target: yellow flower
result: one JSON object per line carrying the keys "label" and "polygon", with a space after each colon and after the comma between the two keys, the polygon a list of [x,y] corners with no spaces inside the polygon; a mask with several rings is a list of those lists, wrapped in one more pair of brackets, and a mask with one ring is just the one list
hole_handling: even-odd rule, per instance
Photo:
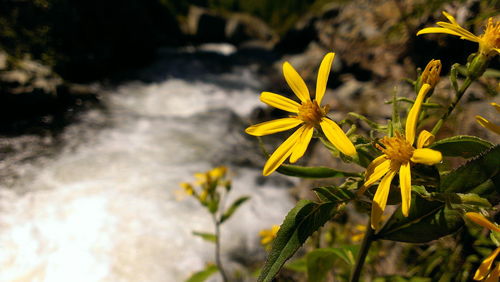
{"label": "yellow flower", "polygon": [[447,18],[449,22],[437,22],[436,24],[441,27],[433,27],[425,28],[419,31],[417,35],[423,34],[436,33],[443,33],[458,36],[462,39],[468,40],[479,44],[479,53],[488,56],[493,56],[500,52],[500,23],[492,18],[489,18],[485,29],[484,33],[478,36],[475,35],[463,28],[456,22],[455,18],[446,12],[443,11],[443,15]]}
{"label": "yellow flower", "polygon": [[421,80],[420,81],[422,85],[427,83],[428,84],[429,84],[431,88],[434,88],[435,86],[438,82],[440,78],[440,74],[442,66],[441,61],[432,59],[427,65],[423,72],[421,76]]}
{"label": "yellow flower", "polygon": [[266,246],[268,245],[275,239],[280,228],[280,226],[278,225],[273,225],[271,229],[265,229],[260,231],[259,234],[261,238],[261,239],[260,243],[264,246]]}
{"label": "yellow flower", "polygon": [[366,189],[377,181],[382,178],[374,196],[372,206],[371,223],[372,229],[378,229],[381,217],[385,209],[392,180],[398,171],[401,190],[402,206],[402,212],[404,216],[408,216],[411,198],[411,163],[419,163],[429,165],[435,164],[441,161],[442,157],[441,153],[437,151],[423,147],[427,146],[433,142],[434,136],[427,131],[423,130],[418,137],[416,149],[413,146],[417,122],[420,110],[424,97],[430,89],[429,84],[424,84],[421,88],[413,105],[408,114],[405,129],[405,137],[397,132],[395,137],[385,137],[380,141],[383,146],[377,146],[384,154],[374,159],[368,167],[365,176],[365,182],[358,193],[363,193]]}
{"label": "yellow flower", "polygon": [[206,185],[214,185],[224,177],[228,169],[224,166],[218,166],[220,167],[213,168],[213,169],[203,173],[195,173],[195,178],[197,179],[196,184],[201,186]]}
{"label": "yellow flower", "polygon": [[[480,266],[477,270],[473,278],[475,280],[481,280],[487,277],[486,281],[497,281],[500,276],[500,263],[496,264],[494,269],[488,274],[495,259],[500,252],[500,247],[498,247],[486,258],[483,261]],[[465,215],[475,223],[495,232],[500,232],[500,228],[495,224],[486,219],[485,217],[478,213],[473,212],[469,212]]]}
{"label": "yellow flower", "polygon": [[300,104],[292,100],[274,93],[267,92],[263,92],[260,97],[261,101],[273,107],[293,113],[295,115],[288,117],[270,121],[251,126],[246,129],[246,133],[256,136],[261,136],[280,132],[294,128],[301,125],[292,135],[282,143],[270,157],[266,163],[263,170],[263,175],[267,176],[273,172],[289,157],[291,163],[296,162],[304,154],[313,135],[314,129],[321,129],[329,141],[340,151],[348,156],[352,156],[356,155],[356,150],[353,144],[338,125],[326,116],[329,106],[320,106],[326,90],[327,81],[335,54],[329,52],[322,60],[318,73],[315,99],[311,100],[308,88],[303,80],[294,68],[287,61],[283,65],[283,73],[288,84],[294,93],[301,100]]}
{"label": "yellow flower", "polygon": [[357,225],[354,227],[354,231],[351,237],[351,241],[354,243],[360,242],[363,238],[366,232],[366,225]]}
{"label": "yellow flower", "polygon": [[[500,125],[497,125],[488,120],[481,116],[477,115],[476,116],[476,121],[482,126],[486,128],[495,133],[500,135]],[[491,104],[500,114],[500,105],[496,103],[491,103]]]}

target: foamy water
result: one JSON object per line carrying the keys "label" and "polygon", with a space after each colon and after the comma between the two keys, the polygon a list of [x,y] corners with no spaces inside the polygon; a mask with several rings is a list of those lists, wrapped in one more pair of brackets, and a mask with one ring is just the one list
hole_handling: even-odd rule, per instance
{"label": "foamy water", "polygon": [[[213,262],[213,245],[193,236],[192,231],[212,232],[212,223],[206,211],[193,198],[177,201],[174,193],[180,181],[190,181],[194,172],[203,171],[220,164],[228,165],[232,172],[233,188],[231,199],[245,194],[252,197],[223,227],[222,246],[223,258],[230,271],[245,269],[234,257],[248,257],[246,261],[256,261],[264,258],[265,253],[258,244],[258,231],[280,222],[293,204],[286,189],[288,183],[279,177],[262,179],[259,168],[241,167],[236,164],[259,150],[243,136],[244,120],[258,105],[259,79],[253,72],[242,68],[217,76],[217,81],[211,82],[215,75],[203,70],[199,80],[178,76],[169,79],[167,74],[155,73],[166,78],[152,82],[132,81],[113,89],[104,91],[107,111],[93,110],[85,114],[80,123],[70,126],[64,133],[67,143],[55,157],[42,163],[26,163],[17,168],[25,176],[12,187],[0,187],[0,281],[182,281],[195,271],[202,269],[207,262]],[[106,125],[99,129],[92,127],[94,120],[104,120]],[[204,62],[185,61],[185,64]],[[150,68],[144,72],[155,72]]]}

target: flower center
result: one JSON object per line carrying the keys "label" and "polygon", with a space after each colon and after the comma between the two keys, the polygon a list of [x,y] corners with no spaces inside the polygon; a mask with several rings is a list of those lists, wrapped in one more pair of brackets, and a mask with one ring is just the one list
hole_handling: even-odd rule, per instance
{"label": "flower center", "polygon": [[305,122],[306,123],[315,125],[319,123],[324,116],[325,116],[328,111],[328,105],[323,106],[325,107],[320,107],[316,101],[315,99],[314,101],[310,101],[302,102],[301,106],[299,108],[298,118]]}
{"label": "flower center", "polygon": [[480,52],[486,55],[490,55],[491,53],[496,54],[496,52],[493,48],[500,48],[500,22],[495,21],[491,18],[489,18],[484,34],[480,36],[481,41],[480,42]]}
{"label": "flower center", "polygon": [[404,163],[409,162],[413,154],[414,149],[412,145],[408,142],[407,142],[405,138],[398,133],[397,133],[395,137],[387,137],[387,136],[380,140],[384,147],[377,145],[378,149],[388,156],[388,158],[399,163]]}

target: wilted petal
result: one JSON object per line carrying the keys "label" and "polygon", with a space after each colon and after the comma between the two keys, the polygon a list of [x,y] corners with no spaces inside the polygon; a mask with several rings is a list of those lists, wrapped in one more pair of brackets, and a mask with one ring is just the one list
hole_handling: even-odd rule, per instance
{"label": "wilted petal", "polygon": [[[489,104],[492,105],[500,114],[500,105],[496,103],[493,102]],[[500,49],[497,50],[500,52]]]}
{"label": "wilted petal", "polygon": [[262,92],[260,99],[262,102],[270,106],[283,110],[294,113],[298,113],[299,111],[300,104],[296,102],[281,95],[269,92]]}
{"label": "wilted petal", "polygon": [[435,138],[433,134],[426,130],[422,130],[420,133],[418,138],[417,139],[417,148],[421,148],[426,147],[433,143],[434,139]]}
{"label": "wilted petal", "polygon": [[477,270],[473,278],[475,280],[481,280],[485,278],[488,273],[491,266],[500,251],[500,247],[496,249],[488,256],[488,257],[484,259],[480,266]]}
{"label": "wilted petal", "polygon": [[396,170],[390,170],[382,179],[380,183],[374,196],[372,204],[371,221],[371,225],[373,229],[378,229],[380,222],[382,216],[385,209],[392,180],[396,174]]}
{"label": "wilted petal", "polygon": [[328,79],[333,61],[335,56],[335,53],[331,52],[327,54],[326,54],[323,59],[320,66],[318,73],[316,90],[316,94],[315,98],[319,106],[320,104],[321,106],[321,102],[325,93]]}
{"label": "wilted petal", "polygon": [[289,85],[292,90],[297,97],[303,102],[309,101],[310,99],[310,95],[306,85],[304,81],[294,68],[287,62],[286,61],[283,65],[283,72],[288,85]]}
{"label": "wilted petal", "polygon": [[469,212],[465,214],[468,218],[477,224],[486,228],[492,231],[500,232],[500,228],[491,222],[482,215],[478,213],[474,212]]}
{"label": "wilted petal", "polygon": [[426,148],[415,149],[411,158],[411,161],[415,163],[419,163],[427,165],[432,165],[438,163],[442,160],[442,156],[441,152],[434,150]]}
{"label": "wilted petal", "polygon": [[300,137],[298,142],[296,144],[292,149],[292,154],[290,158],[290,163],[294,163],[300,158],[303,156],[311,140],[313,134],[314,128],[313,126],[308,125],[304,125],[303,127],[304,129]]}
{"label": "wilted petal", "polygon": [[416,133],[416,128],[421,106],[424,99],[427,93],[430,89],[430,84],[424,84],[420,89],[416,99],[408,114],[406,121],[405,131],[406,141],[413,145]]}
{"label": "wilted petal", "polygon": [[402,205],[402,213],[406,218],[408,215],[410,206],[411,198],[411,176],[410,163],[408,162],[403,164],[402,164],[399,171],[399,176],[401,193]]}
{"label": "wilted petal", "polygon": [[297,126],[304,122],[300,119],[294,118],[282,118],[261,123],[249,127],[244,131],[248,134],[256,136],[260,136],[267,135],[288,130]]}
{"label": "wilted petal", "polygon": [[390,168],[390,164],[391,162],[387,157],[385,154],[378,157],[372,161],[368,167],[366,172],[365,175],[365,181],[360,189],[357,193],[359,194],[357,195],[364,193],[364,191],[388,172]]}
{"label": "wilted petal", "polygon": [[333,121],[327,118],[323,118],[320,123],[321,128],[329,141],[340,151],[344,154],[349,156],[353,156],[357,154],[355,147],[346,135],[338,125]]}
{"label": "wilted petal", "polygon": [[279,146],[276,150],[270,157],[266,163],[263,170],[263,175],[266,176],[270,174],[276,170],[286,159],[286,158],[292,154],[292,149],[296,143],[299,139],[305,127],[302,127],[297,130]]}

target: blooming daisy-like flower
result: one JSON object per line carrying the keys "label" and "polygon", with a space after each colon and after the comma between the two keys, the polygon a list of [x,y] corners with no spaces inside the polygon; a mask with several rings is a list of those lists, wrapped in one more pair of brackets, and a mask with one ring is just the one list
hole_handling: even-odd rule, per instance
{"label": "blooming daisy-like flower", "polygon": [[485,29],[484,33],[478,36],[475,35],[463,28],[456,22],[455,18],[446,12],[443,11],[443,15],[447,18],[449,22],[437,22],[436,24],[441,27],[433,27],[425,28],[419,31],[417,35],[423,34],[436,33],[443,33],[458,36],[462,39],[468,40],[479,44],[479,52],[487,56],[493,56],[500,53],[500,23],[492,18],[489,18]]}
{"label": "blooming daisy-like flower", "polygon": [[[481,116],[477,115],[476,116],[476,121],[482,126],[486,128],[495,133],[500,135],[500,125],[495,124]],[[491,104],[500,114],[500,105],[496,103],[491,103]]]}
{"label": "blooming daisy-like flower", "polygon": [[[486,281],[497,281],[500,277],[500,263],[497,263],[492,271],[490,272],[491,267],[496,258],[500,252],[500,247],[498,247],[487,257],[483,260],[480,266],[475,273],[473,280],[480,280],[486,278],[485,282]],[[477,224],[495,232],[500,232],[500,228],[495,224],[491,222],[479,213],[469,212],[465,214],[468,218]]]}
{"label": "blooming daisy-like flower", "polygon": [[304,81],[293,67],[287,61],[283,65],[283,72],[285,79],[295,95],[299,98],[300,104],[283,96],[269,92],[263,92],[260,97],[261,101],[273,107],[290,112],[291,116],[262,123],[248,127],[245,132],[251,135],[258,136],[267,135],[291,129],[301,125],[292,135],[282,143],[270,157],[266,163],[263,170],[263,175],[267,176],[273,172],[289,157],[291,163],[296,162],[299,158],[303,156],[313,135],[315,129],[322,130],[327,139],[340,151],[348,156],[352,156],[356,155],[356,150],[353,144],[339,126],[333,121],[326,116],[329,109],[329,105],[320,106],[325,93],[328,78],[335,54],[329,52],[322,60],[318,73],[315,99],[311,100],[309,91]]}
{"label": "blooming daisy-like flower", "polygon": [[404,216],[408,216],[411,198],[411,167],[412,163],[419,163],[428,165],[432,165],[441,161],[442,157],[440,152],[432,149],[424,148],[433,142],[434,137],[430,132],[423,130],[418,137],[416,149],[413,146],[415,135],[417,122],[423,100],[430,89],[430,84],[424,84],[421,88],[413,105],[408,114],[405,127],[405,137],[397,132],[395,137],[385,137],[379,141],[383,146],[377,145],[377,148],[384,153],[372,161],[368,167],[365,176],[365,181],[359,192],[360,194],[377,181],[382,178],[374,196],[372,205],[371,222],[372,229],[378,229],[381,217],[385,209],[392,180],[398,171],[401,191],[402,205],[402,212]]}

